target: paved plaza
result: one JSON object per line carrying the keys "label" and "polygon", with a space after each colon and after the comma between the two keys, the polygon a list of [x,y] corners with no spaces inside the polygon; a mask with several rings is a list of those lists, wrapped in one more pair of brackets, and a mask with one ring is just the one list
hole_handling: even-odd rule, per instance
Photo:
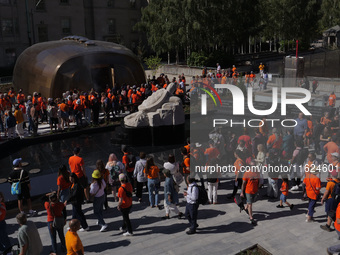
{"label": "paved plaza", "polygon": [[[254,227],[250,223],[245,212],[240,213],[238,207],[232,200],[228,200],[226,195],[230,193],[232,186],[231,181],[222,181],[218,191],[220,204],[199,206],[198,226],[197,235],[188,236],[185,232],[189,222],[185,219],[172,218],[166,221],[160,218],[165,215],[164,209],[150,208],[146,202],[148,198],[147,192],[143,194],[144,203],[140,204],[134,200],[132,213],[130,215],[135,236],[124,238],[119,230],[122,220],[122,216],[116,207],[117,203],[113,201],[112,195],[108,196],[110,209],[104,212],[104,218],[109,227],[107,232],[99,232],[100,227],[95,225],[97,220],[93,214],[92,205],[87,204],[83,206],[90,228],[89,232],[78,232],[85,249],[85,254],[217,254],[234,254],[254,244],[259,244],[273,254],[283,255],[290,254],[326,254],[326,247],[338,243],[337,234],[333,231],[329,233],[320,229],[319,224],[325,224],[326,219],[323,205],[316,206],[315,223],[305,223],[308,201],[301,201],[301,192],[290,192],[288,201],[296,205],[291,212],[288,207],[281,209],[277,208],[278,200],[268,200],[264,198],[254,204],[254,218],[258,220],[258,225]],[[36,209],[40,211],[38,216],[30,218],[37,225],[44,247],[43,254],[49,254],[51,247],[51,242],[46,223],[47,219],[46,212],[40,204],[36,203]],[[17,242],[16,238],[18,226],[15,219],[16,209],[12,209],[9,213],[7,220],[9,234],[13,243]],[[185,203],[181,192],[180,211],[185,212]],[[67,206],[69,220],[71,212],[71,206]],[[161,201],[163,205],[163,192],[160,192]],[[265,189],[261,189],[261,195],[265,194]],[[180,191],[183,192],[183,184]]]}

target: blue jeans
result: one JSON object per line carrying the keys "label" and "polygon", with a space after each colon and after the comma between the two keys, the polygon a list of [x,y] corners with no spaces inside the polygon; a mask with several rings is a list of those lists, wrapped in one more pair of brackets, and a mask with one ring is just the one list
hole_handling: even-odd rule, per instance
{"label": "blue jeans", "polygon": [[313,217],[314,211],[315,205],[316,207],[317,200],[309,199],[308,214],[308,216]]}
{"label": "blue jeans", "polygon": [[105,194],[100,197],[94,197],[93,206],[94,211],[94,215],[98,218],[98,222],[101,226],[105,225],[105,222],[103,218],[103,207],[105,199]]}
{"label": "blue jeans", "polygon": [[1,222],[0,220],[0,251],[2,252],[8,249],[12,246],[7,233],[7,225],[5,221],[6,220],[2,220]]}
{"label": "blue jeans", "polygon": [[57,232],[59,237],[61,244],[62,251],[66,251],[65,239],[64,235],[63,228],[57,229],[52,227],[53,221],[49,222],[47,222],[47,225],[49,230],[50,238],[51,236],[52,249],[54,253],[57,253],[57,248],[56,237]]}
{"label": "blue jeans", "polygon": [[[148,185],[149,197],[149,201],[151,206],[158,205],[158,201],[159,183],[159,179],[148,179]],[[155,194],[152,193],[155,192]]]}
{"label": "blue jeans", "polygon": [[61,202],[63,202],[64,203],[68,197],[70,192],[70,190],[68,189],[64,189],[66,190],[61,190],[60,195],[59,193],[60,201]]}
{"label": "blue jeans", "polygon": [[324,149],[323,148],[325,144],[326,146],[327,142],[323,141],[320,141],[320,150],[322,153],[322,162],[324,162],[326,155],[326,153]]}

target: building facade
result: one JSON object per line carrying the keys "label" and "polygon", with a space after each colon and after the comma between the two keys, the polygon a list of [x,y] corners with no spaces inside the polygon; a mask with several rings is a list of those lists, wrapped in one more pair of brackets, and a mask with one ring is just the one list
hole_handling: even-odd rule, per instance
{"label": "building facade", "polygon": [[1,26],[0,41],[0,67],[13,66],[18,56],[28,47],[36,43],[57,40],[69,35],[77,35],[86,37],[90,39],[106,41],[122,44],[135,52],[139,42],[146,40],[140,32],[134,31],[133,26],[141,19],[141,8],[147,6],[147,0],[0,0],[0,22]]}

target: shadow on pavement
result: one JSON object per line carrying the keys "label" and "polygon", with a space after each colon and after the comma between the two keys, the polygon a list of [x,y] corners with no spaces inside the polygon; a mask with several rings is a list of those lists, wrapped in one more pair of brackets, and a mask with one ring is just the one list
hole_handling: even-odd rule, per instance
{"label": "shadow on pavement", "polygon": [[[84,246],[84,250],[87,252],[104,252],[104,251],[113,249],[119,247],[126,246],[130,245],[131,242],[128,240],[122,240],[115,242],[115,241],[103,243],[86,246]],[[107,253],[110,254],[111,252]]]}

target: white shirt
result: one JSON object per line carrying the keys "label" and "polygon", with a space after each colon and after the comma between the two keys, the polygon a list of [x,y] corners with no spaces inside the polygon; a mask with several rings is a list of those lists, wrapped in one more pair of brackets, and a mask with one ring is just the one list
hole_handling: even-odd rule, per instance
{"label": "white shirt", "polygon": [[104,190],[106,186],[106,184],[104,180],[102,180],[102,184],[100,189],[99,190],[99,186],[96,181],[91,184],[90,187],[90,194],[95,196],[96,197],[100,197],[104,195]]}
{"label": "white shirt", "polygon": [[145,159],[141,159],[137,161],[135,167],[133,175],[136,179],[137,176],[137,181],[140,182],[146,182],[147,180],[147,178],[145,177],[143,172],[146,165],[146,161]]}
{"label": "white shirt", "polygon": [[199,193],[198,188],[193,185],[197,185],[196,186],[198,185],[194,182],[190,184],[187,190],[187,195],[186,197],[187,203],[192,204],[196,204],[196,202],[198,198]]}
{"label": "white shirt", "polygon": [[178,162],[173,163],[167,162],[163,164],[165,170],[166,169],[170,170],[170,172],[173,176],[174,175],[179,171],[179,166]]}

